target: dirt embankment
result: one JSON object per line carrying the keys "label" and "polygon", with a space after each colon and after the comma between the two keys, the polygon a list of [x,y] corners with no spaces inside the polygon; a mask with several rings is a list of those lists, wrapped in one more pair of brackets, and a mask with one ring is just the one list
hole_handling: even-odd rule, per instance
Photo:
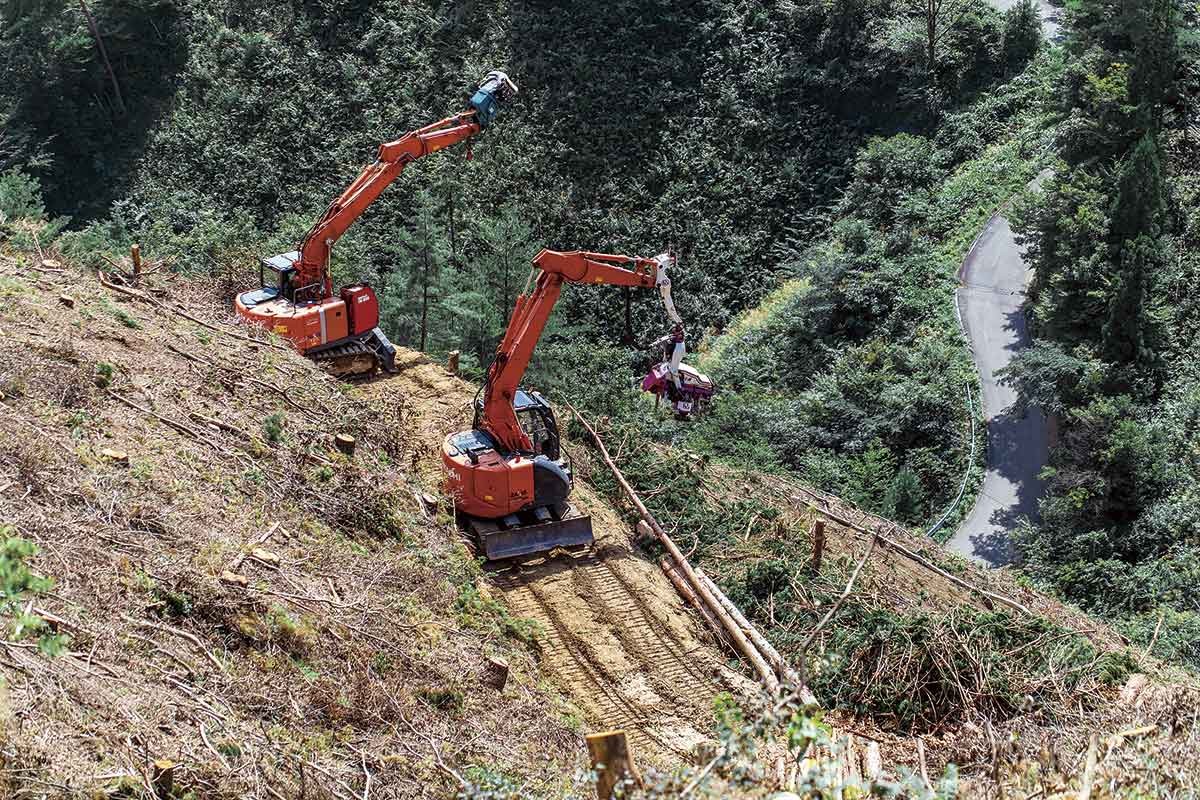
{"label": "dirt embankment", "polygon": [[[421,492],[437,491],[442,436],[469,424],[474,388],[416,353],[401,353],[399,374],[350,388],[322,374],[293,352],[226,325],[210,296],[181,281],[152,287],[152,301],[132,300],[70,267],[39,269],[24,253],[0,255],[0,525],[41,547],[31,566],[56,582],[26,608],[49,623],[49,631],[67,635],[66,651],[54,659],[37,654],[37,637],[0,640],[0,794],[17,798],[151,790],[155,759],[173,761],[175,781],[202,796],[450,797],[459,788],[459,777],[478,785],[524,784],[536,796],[560,796],[581,790],[582,732],[621,725],[631,730],[639,758],[667,766],[693,759],[699,745],[712,735],[712,699],[723,690],[742,696],[755,688],[734,669],[686,610],[657,566],[630,541],[631,529],[613,506],[580,482],[575,501],[595,522],[595,551],[481,574],[446,515],[423,505]],[[1091,730],[1113,730],[1136,716],[1157,723],[1138,743],[1165,743],[1159,752],[1188,753],[1193,740],[1157,735],[1196,703],[1161,687],[1139,686],[1113,699],[1113,714],[1084,714],[1058,732],[1064,717],[1022,720],[1001,732],[980,727],[941,731],[926,741],[935,766],[946,758],[985,774],[998,751],[996,736],[1050,743],[1051,751],[1079,758]],[[866,590],[890,599],[896,609],[979,604],[979,598],[879,550],[864,574]],[[1010,576],[987,577],[992,586],[1107,645],[1120,643],[1113,633],[1017,584]],[[721,476],[714,484],[771,497],[807,530],[814,514],[793,499],[806,489],[760,476]],[[885,763],[915,765],[912,740],[882,731],[870,721],[834,716],[838,727],[885,743]],[[852,565],[866,545],[849,529],[831,526],[828,558]],[[509,684],[499,692],[486,685],[487,659],[500,656],[511,664]],[[955,574],[980,579],[966,566],[945,563],[933,544],[904,540]],[[756,558],[754,536],[732,544],[722,557],[734,564]],[[359,440],[353,459],[338,455],[330,439],[347,432]],[[1027,763],[1034,743],[1012,748],[1010,763]],[[1138,751],[1124,745],[1100,770]]]}
{"label": "dirt embankment", "polygon": [[[580,512],[591,515],[597,544],[592,552],[576,555],[562,554],[518,566],[496,566],[486,572],[486,585],[497,593],[513,614],[537,621],[541,632],[538,645],[548,677],[578,705],[587,731],[623,728],[629,731],[638,757],[664,766],[694,760],[702,744],[711,740],[714,697],[721,691],[743,696],[756,692],[754,684],[727,665],[726,659],[682,602],[662,570],[634,547],[629,524],[585,482],[578,482],[572,500]],[[369,398],[399,392],[406,397],[412,412],[424,471],[430,481],[439,479],[441,441],[446,434],[469,426],[476,387],[453,376],[418,353],[402,350],[397,359],[398,373],[362,385],[355,390]]]}
{"label": "dirt embankment", "polygon": [[[572,705],[544,681],[536,655],[521,640],[528,628],[477,591],[477,571],[454,530],[414,496],[429,488],[418,468],[425,454],[411,447],[426,421],[400,390],[361,397],[290,351],[225,324],[194,285],[156,275],[148,303],[104,288],[73,266],[47,267],[26,253],[0,253],[0,529],[39,546],[28,566],[54,581],[53,588],[19,603],[67,638],[65,652],[51,659],[38,653],[38,636],[12,639],[12,613],[5,614],[0,658],[0,797],[91,797],[99,793],[149,794],[156,759],[172,761],[175,785],[204,797],[389,797],[452,796],[461,775],[478,784],[510,779],[554,796],[568,790],[582,766],[584,749]],[[484,677],[489,657],[505,658],[512,669],[504,691],[489,688]],[[352,461],[335,451],[330,437],[341,431],[359,440]],[[200,323],[168,310],[182,307]]]}

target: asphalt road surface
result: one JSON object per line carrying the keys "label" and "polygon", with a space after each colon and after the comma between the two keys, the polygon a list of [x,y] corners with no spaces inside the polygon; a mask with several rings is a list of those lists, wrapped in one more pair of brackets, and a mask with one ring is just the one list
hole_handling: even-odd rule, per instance
{"label": "asphalt road surface", "polygon": [[1015,556],[1009,535],[1022,517],[1037,518],[1037,504],[1044,487],[1038,476],[1047,461],[1050,432],[1046,418],[1036,408],[1021,416],[1013,409],[1017,392],[997,382],[996,372],[1008,365],[1016,351],[1030,344],[1023,307],[1029,272],[1006,218],[994,214],[963,263],[957,297],[981,381],[983,412],[987,427],[987,471],[975,505],[948,544],[953,550],[987,566],[1001,566],[1011,562]]}
{"label": "asphalt road surface", "polygon": [[[1062,9],[1053,5],[1045,0],[1037,0],[1036,4],[1039,10],[1043,26],[1043,36],[1048,40],[1055,42],[1060,40],[1062,35],[1060,20]],[[1019,0],[991,0],[992,4],[1003,13],[1016,4]]]}

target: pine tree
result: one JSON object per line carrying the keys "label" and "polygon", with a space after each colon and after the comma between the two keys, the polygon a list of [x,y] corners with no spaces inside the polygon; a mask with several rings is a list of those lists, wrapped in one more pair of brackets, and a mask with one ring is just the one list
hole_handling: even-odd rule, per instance
{"label": "pine tree", "polygon": [[1118,248],[1123,249],[1123,244],[1144,235],[1153,237],[1158,235],[1160,218],[1166,204],[1164,179],[1158,143],[1153,133],[1146,133],[1138,141],[1122,166],[1118,179],[1117,194],[1112,209],[1110,229],[1110,240]]}
{"label": "pine tree", "polygon": [[446,291],[449,276],[444,268],[448,260],[448,249],[443,221],[438,212],[438,204],[429,192],[417,192],[411,230],[396,233],[398,262],[384,281],[384,295],[381,312],[386,330],[401,343],[414,344],[422,351],[428,350],[445,330],[440,303]]}
{"label": "pine tree", "polygon": [[528,274],[532,252],[532,230],[515,208],[510,206],[502,208],[498,217],[480,220],[476,233],[479,244],[479,254],[472,262],[472,267],[483,277],[486,284],[492,288],[491,296],[499,314],[505,318],[510,314],[517,295],[521,288],[520,281]]}
{"label": "pine tree", "polygon": [[1127,241],[1122,251],[1121,275],[1117,291],[1110,306],[1108,319],[1103,328],[1103,349],[1106,359],[1119,364],[1135,365],[1143,369],[1152,369],[1156,364],[1155,341],[1157,337],[1151,310],[1153,288],[1156,277],[1166,262],[1162,240],[1148,235],[1142,235],[1131,241]]}
{"label": "pine tree", "polygon": [[1006,69],[1013,73],[1019,72],[1036,54],[1042,42],[1042,23],[1038,7],[1034,0],[1020,0],[1016,4],[1009,8],[1005,15],[1003,42],[1003,62]]}
{"label": "pine tree", "polygon": [[1148,368],[1156,361],[1151,314],[1154,285],[1166,262],[1160,224],[1166,204],[1166,192],[1158,144],[1153,134],[1147,132],[1138,141],[1121,168],[1110,224],[1110,237],[1117,260],[1118,283],[1116,292],[1110,303],[1108,317],[1102,331],[1104,356],[1112,362]]}
{"label": "pine tree", "polygon": [[1137,123],[1145,130],[1157,132],[1162,123],[1164,104],[1171,87],[1176,81],[1180,55],[1177,38],[1179,24],[1176,0],[1146,0],[1138,4],[1137,11],[1132,16],[1134,51],[1133,65],[1129,82],[1130,100],[1138,106]]}

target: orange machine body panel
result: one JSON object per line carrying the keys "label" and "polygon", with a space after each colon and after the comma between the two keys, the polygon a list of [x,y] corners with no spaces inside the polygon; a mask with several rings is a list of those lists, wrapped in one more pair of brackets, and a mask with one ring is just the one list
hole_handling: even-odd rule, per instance
{"label": "orange machine body panel", "polygon": [[355,284],[341,289],[340,296],[345,304],[349,318],[350,335],[357,335],[365,333],[376,327],[379,323],[379,308],[378,301],[371,287],[365,284]]}
{"label": "orange machine body panel", "polygon": [[459,510],[475,517],[494,519],[518,512],[530,506],[534,499],[534,479],[533,460],[518,454],[505,459],[494,449],[485,449],[478,451],[473,462],[470,452],[452,435],[444,441],[442,454],[447,476],[446,489],[455,499]]}
{"label": "orange machine body panel", "polygon": [[[249,305],[243,302],[244,294],[235,299],[235,307],[239,315],[251,322],[259,325],[290,341],[302,352],[351,336],[350,320],[346,302],[340,297],[331,297],[319,302],[308,302],[296,304],[283,298],[277,298],[264,302]],[[376,309],[374,320],[378,317]]]}

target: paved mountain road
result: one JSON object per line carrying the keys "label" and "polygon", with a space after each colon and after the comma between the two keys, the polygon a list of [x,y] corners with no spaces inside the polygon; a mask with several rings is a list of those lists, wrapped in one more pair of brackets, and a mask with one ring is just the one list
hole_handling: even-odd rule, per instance
{"label": "paved mountain road", "polygon": [[[1036,0],[1043,26],[1043,34],[1046,39],[1055,42],[1060,40],[1062,32],[1060,21],[1062,9],[1053,5],[1045,0]],[[1018,0],[991,0],[991,4],[1003,13],[1017,4]]]}
{"label": "paved mountain road", "polygon": [[983,412],[987,427],[987,471],[975,505],[948,543],[951,549],[988,566],[1003,566],[1016,557],[1009,536],[1021,517],[1036,517],[1038,502],[1044,487],[1038,476],[1047,461],[1050,432],[1046,417],[1036,408],[1021,416],[1014,409],[1016,391],[998,383],[996,373],[1009,364],[1016,351],[1030,344],[1023,308],[1029,273],[1007,219],[995,213],[963,262],[957,299],[981,381]]}

